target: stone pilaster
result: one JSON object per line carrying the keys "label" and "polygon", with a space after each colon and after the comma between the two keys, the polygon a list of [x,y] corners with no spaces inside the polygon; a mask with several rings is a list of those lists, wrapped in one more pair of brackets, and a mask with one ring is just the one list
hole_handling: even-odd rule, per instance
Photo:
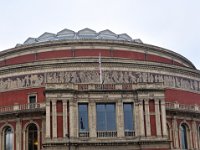
{"label": "stone pilaster", "polygon": [[51,128],[50,130],[51,126],[51,122],[50,115],[51,117],[50,106],[50,101],[47,101],[46,104],[46,138],[50,138],[51,136]]}
{"label": "stone pilaster", "polygon": [[89,105],[89,111],[88,115],[89,121],[89,129],[90,137],[97,137],[96,130],[96,107],[95,102],[90,102]]}
{"label": "stone pilaster", "polygon": [[147,136],[151,136],[151,129],[150,118],[149,105],[149,100],[145,100],[145,116],[146,130],[146,134]]}
{"label": "stone pilaster", "polygon": [[57,114],[56,105],[56,101],[52,101],[52,136],[53,138],[57,138]]}
{"label": "stone pilaster", "polygon": [[143,104],[143,100],[140,100],[139,105],[139,109],[138,107],[139,111],[139,119],[138,117],[139,121],[139,135],[141,136],[145,136],[144,123],[144,117],[143,106],[144,108]]}
{"label": "stone pilaster", "polygon": [[179,142],[178,133],[178,129],[176,117],[174,117],[173,120],[172,124],[173,128],[173,138],[174,146],[175,150],[177,148],[179,148]]}
{"label": "stone pilaster", "polygon": [[17,119],[16,126],[16,150],[21,150],[22,148],[22,144],[21,146],[22,142],[21,143],[22,135],[22,130],[21,123],[20,119]]}
{"label": "stone pilaster", "polygon": [[160,106],[159,101],[157,98],[155,101],[155,110],[156,124],[156,130],[157,136],[161,136],[161,126],[160,113]]}
{"label": "stone pilaster", "polygon": [[198,132],[196,123],[193,119],[192,124],[192,135],[193,143],[193,147],[194,149],[198,149],[198,135],[197,134]]}
{"label": "stone pilaster", "polygon": [[67,107],[67,101],[63,100],[63,136],[65,137],[68,133],[68,126],[67,113],[68,112]]}
{"label": "stone pilaster", "polygon": [[161,116],[162,128],[162,132],[163,136],[166,136],[167,138],[167,133],[168,135],[167,130],[166,116],[166,112],[164,99],[162,100],[161,101]]}
{"label": "stone pilaster", "polygon": [[41,131],[42,137],[42,141],[41,142],[43,143],[45,139],[46,131],[46,124],[45,119],[46,118],[42,117],[42,130],[41,128],[42,133]]}
{"label": "stone pilaster", "polygon": [[116,115],[117,129],[117,136],[120,137],[124,137],[124,120],[123,109],[123,105],[122,101],[118,101],[116,104],[116,111],[117,109],[116,113],[117,117]]}
{"label": "stone pilaster", "polygon": [[73,102],[74,101],[69,101],[69,107],[70,121],[70,127],[69,125],[70,131],[70,137],[73,137],[71,138],[76,137],[77,137],[78,125],[77,119],[78,119],[77,107],[77,103]]}
{"label": "stone pilaster", "polygon": [[[133,112],[135,120],[134,123],[134,125],[135,135],[138,136],[140,135],[139,129],[140,131],[140,127],[139,123],[140,125],[139,114],[139,103],[134,103],[134,114]],[[139,119],[136,119],[137,118]]]}

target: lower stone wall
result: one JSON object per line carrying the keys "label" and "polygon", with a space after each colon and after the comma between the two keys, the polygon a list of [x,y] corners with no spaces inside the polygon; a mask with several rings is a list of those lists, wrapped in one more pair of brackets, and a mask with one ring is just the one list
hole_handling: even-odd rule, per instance
{"label": "lower stone wall", "polygon": [[100,145],[95,146],[93,145],[89,146],[83,145],[80,146],[76,145],[77,146],[71,145],[70,147],[66,145],[64,146],[55,146],[43,148],[43,150],[170,150],[169,145],[166,143],[161,143],[163,144],[144,145],[135,144],[133,145],[130,144],[130,145]]}

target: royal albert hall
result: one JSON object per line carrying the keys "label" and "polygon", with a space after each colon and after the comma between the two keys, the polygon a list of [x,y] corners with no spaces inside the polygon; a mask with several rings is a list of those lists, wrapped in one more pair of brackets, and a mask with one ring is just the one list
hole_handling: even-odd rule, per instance
{"label": "royal albert hall", "polygon": [[133,39],[126,34],[116,34],[109,30],[104,30],[99,32],[86,28],[77,32],[71,30],[65,29],[55,34],[46,32],[37,38],[29,38],[22,44],[17,44],[16,47],[6,50],[0,52],[0,150],[140,150],[153,150],[186,149],[195,150],[200,149],[200,71],[185,57],[170,50],[156,46],[143,43],[140,39]]}

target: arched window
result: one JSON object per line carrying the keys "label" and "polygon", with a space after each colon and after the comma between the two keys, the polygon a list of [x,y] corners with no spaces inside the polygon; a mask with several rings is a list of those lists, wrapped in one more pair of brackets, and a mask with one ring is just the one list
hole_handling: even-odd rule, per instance
{"label": "arched window", "polygon": [[12,127],[6,127],[4,131],[4,150],[13,150],[13,132],[11,128]]}
{"label": "arched window", "polygon": [[188,130],[187,132],[188,128],[186,124],[182,124],[180,128],[181,130],[180,129],[181,135],[180,133],[181,137],[180,139],[181,141],[181,148],[184,149],[188,149],[188,139],[187,141],[188,137],[188,133],[187,135]]}
{"label": "arched window", "polygon": [[36,125],[32,123],[32,124],[29,125],[27,129],[28,133],[27,131],[28,135],[28,150],[38,150],[38,143],[39,145],[38,140],[38,133],[37,126]]}

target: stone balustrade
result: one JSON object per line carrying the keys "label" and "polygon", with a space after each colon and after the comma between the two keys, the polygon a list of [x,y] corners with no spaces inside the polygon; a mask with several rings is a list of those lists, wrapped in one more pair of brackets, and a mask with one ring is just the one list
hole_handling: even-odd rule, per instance
{"label": "stone balustrade", "polygon": [[9,106],[1,106],[0,109],[0,113],[4,113],[16,111],[32,110],[36,109],[45,108],[45,103],[30,103],[26,104],[16,104]]}
{"label": "stone balustrade", "polygon": [[180,104],[176,102],[167,102],[165,103],[166,105],[166,109],[169,110],[178,110],[187,111],[200,112],[200,106],[195,104],[191,105],[184,104]]}

